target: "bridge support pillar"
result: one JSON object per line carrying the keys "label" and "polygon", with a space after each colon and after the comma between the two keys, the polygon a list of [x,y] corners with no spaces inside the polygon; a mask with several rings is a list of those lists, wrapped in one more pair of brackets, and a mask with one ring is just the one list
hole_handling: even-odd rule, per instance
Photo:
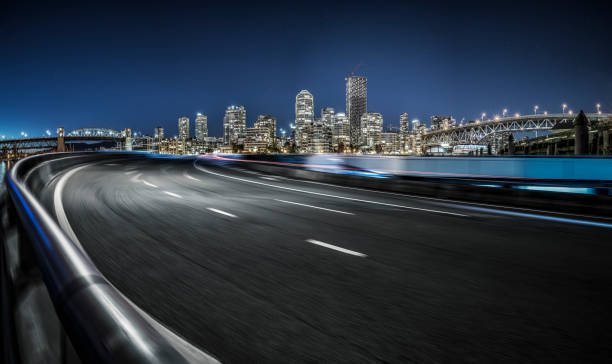
{"label": "bridge support pillar", "polygon": [[581,110],[574,120],[574,129],[575,135],[574,154],[576,155],[583,155],[588,153],[588,120],[586,116],[582,110]]}
{"label": "bridge support pillar", "polygon": [[59,127],[57,130],[57,152],[64,152],[66,151],[64,137],[64,129],[63,127]]}

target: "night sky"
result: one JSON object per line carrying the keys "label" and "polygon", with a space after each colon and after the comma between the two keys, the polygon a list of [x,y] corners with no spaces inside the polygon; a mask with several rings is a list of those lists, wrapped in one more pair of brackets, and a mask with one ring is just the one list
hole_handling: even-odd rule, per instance
{"label": "night sky", "polygon": [[100,126],[121,129],[128,127],[150,135],[157,124],[166,128],[168,137],[177,134],[177,118],[184,115],[193,120],[197,111],[208,115],[210,135],[220,136],[224,108],[233,103],[247,108],[247,126],[251,126],[257,115],[267,113],[277,117],[279,127],[287,128],[294,118],[295,95],[303,88],[314,94],[316,117],[326,105],[345,111],[345,75],[361,62],[356,74],[368,76],[368,111],[381,112],[386,124],[398,125],[399,114],[407,111],[411,118],[426,120],[433,114],[453,115],[458,121],[476,119],[483,112],[493,115],[508,107],[509,112],[532,113],[534,104],[540,105],[540,111],[559,112],[564,101],[574,110],[593,111],[598,101],[606,112],[612,112],[612,8],[611,3],[567,2],[448,2],[388,3],[383,1],[355,2],[286,2],[244,5],[230,1],[215,3],[150,2],[130,5],[106,2],[95,5],[80,2],[50,5],[15,1],[0,4],[0,135],[15,136],[22,130],[33,136],[62,125],[68,130],[85,126]]}

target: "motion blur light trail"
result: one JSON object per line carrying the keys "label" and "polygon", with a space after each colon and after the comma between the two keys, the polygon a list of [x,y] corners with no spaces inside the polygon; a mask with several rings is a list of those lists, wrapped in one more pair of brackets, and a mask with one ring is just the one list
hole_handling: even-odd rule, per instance
{"label": "motion blur light trail", "polygon": [[133,302],[181,336],[225,362],[467,362],[591,362],[608,360],[606,348],[612,337],[610,317],[612,274],[609,222],[575,222],[580,217],[560,218],[534,212],[522,213],[500,207],[491,208],[279,178],[271,182],[258,173],[241,171],[240,164],[208,158],[150,158],[144,155],[65,171],[38,192],[45,207],[54,212],[54,192],[65,175],[61,198],[68,223],[90,257],[110,281]]}

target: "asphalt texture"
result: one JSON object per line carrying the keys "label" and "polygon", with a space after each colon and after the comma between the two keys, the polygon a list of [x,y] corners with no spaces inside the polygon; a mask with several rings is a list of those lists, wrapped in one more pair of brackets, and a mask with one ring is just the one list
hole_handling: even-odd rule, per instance
{"label": "asphalt texture", "polygon": [[[255,173],[232,164],[222,165],[206,160],[147,158],[93,162],[65,179],[61,202],[73,232],[102,273],[124,294],[167,327],[225,363],[464,363],[607,362],[612,355],[612,229],[469,209],[467,205],[305,182]],[[53,195],[62,172],[39,193],[46,207],[55,214]]]}

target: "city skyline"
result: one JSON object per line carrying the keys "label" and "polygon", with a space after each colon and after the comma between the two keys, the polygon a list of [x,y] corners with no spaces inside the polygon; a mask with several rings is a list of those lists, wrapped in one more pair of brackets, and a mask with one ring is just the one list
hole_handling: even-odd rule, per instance
{"label": "city skyline", "polygon": [[[21,131],[33,135],[62,126],[69,130],[84,126],[104,126],[118,130],[128,127],[151,135],[153,125],[164,126],[167,135],[177,135],[176,120],[186,114],[193,120],[198,112],[208,115],[209,135],[221,135],[224,110],[227,105],[244,105],[252,115],[273,114],[279,128],[287,129],[294,119],[293,100],[298,90],[307,89],[316,97],[315,112],[326,106],[345,112],[345,77],[353,71],[368,78],[368,108],[384,115],[385,125],[398,125],[401,112],[427,123],[431,115],[452,115],[456,119],[475,120],[483,113],[493,116],[505,109],[523,114],[530,113],[535,104],[550,112],[560,110],[560,103],[568,103],[573,110],[592,110],[597,102],[607,111],[612,103],[610,48],[605,46],[612,40],[605,21],[612,13],[609,6],[597,4],[518,3],[502,8],[492,5],[443,3],[436,6],[413,4],[376,6],[358,2],[348,6],[314,3],[309,8],[272,7],[238,8],[231,11],[242,20],[229,27],[220,15],[231,9],[225,5],[199,6],[186,4],[169,9],[157,3],[149,7],[107,5],[100,8],[85,4],[76,6],[9,4],[1,19],[6,31],[1,41],[5,56],[0,62],[0,78],[5,86],[0,92],[0,134],[18,136]],[[547,32],[541,18],[554,18],[558,24],[573,24]],[[241,57],[228,51],[239,45]],[[516,27],[516,19],[521,19],[521,27]]]}

